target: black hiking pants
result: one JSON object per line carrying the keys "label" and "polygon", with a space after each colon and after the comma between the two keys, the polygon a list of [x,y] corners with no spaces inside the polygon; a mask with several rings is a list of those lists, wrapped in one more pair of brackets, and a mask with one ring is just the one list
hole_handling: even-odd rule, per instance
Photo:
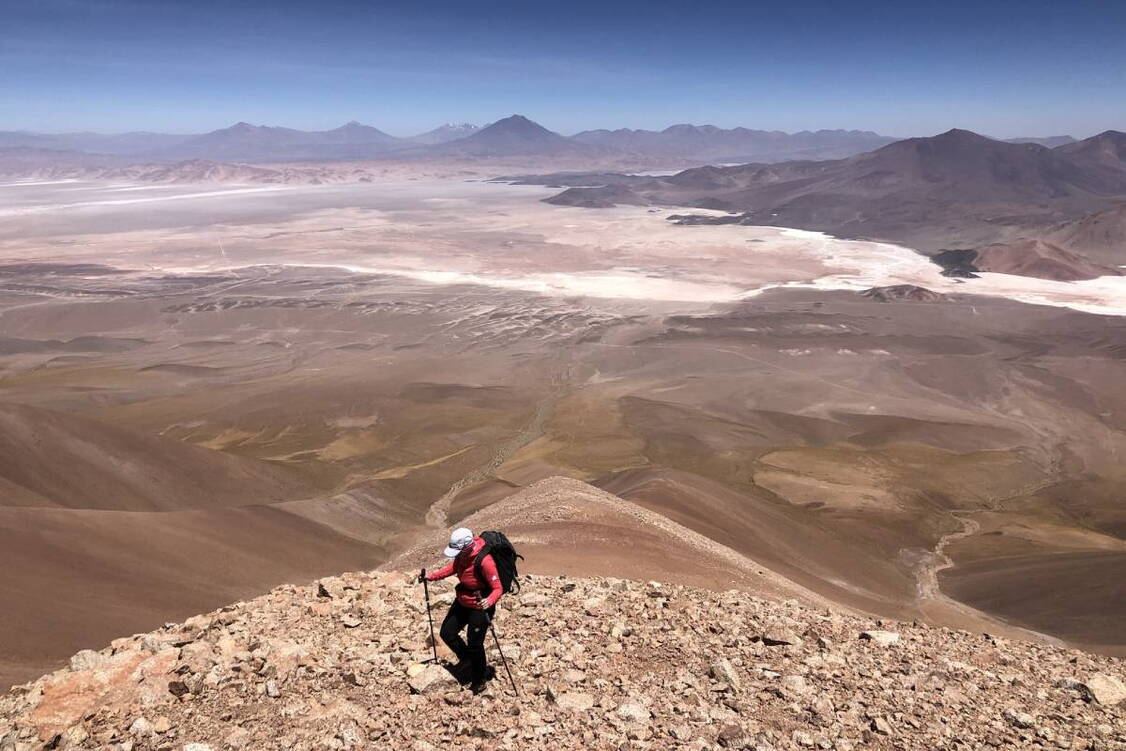
{"label": "black hiking pants", "polygon": [[[470,677],[473,683],[484,679],[487,667],[484,644],[491,619],[495,613],[495,606],[485,610],[466,607],[455,600],[444,619],[440,631],[440,635],[445,644],[451,649],[461,662],[468,662],[471,667]],[[466,641],[460,635],[460,631],[468,626]]]}

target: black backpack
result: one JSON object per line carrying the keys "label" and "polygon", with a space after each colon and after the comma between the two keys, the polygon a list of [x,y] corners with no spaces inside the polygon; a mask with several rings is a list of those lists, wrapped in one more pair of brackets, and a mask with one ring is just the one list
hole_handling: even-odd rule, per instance
{"label": "black backpack", "polygon": [[517,559],[523,560],[523,556],[519,555],[507,537],[499,531],[482,531],[479,536],[486,542],[475,559],[474,568],[477,579],[481,582],[485,581],[481,568],[481,562],[485,556],[492,555],[504,593],[508,593],[514,589],[518,591],[520,586],[518,579]]}

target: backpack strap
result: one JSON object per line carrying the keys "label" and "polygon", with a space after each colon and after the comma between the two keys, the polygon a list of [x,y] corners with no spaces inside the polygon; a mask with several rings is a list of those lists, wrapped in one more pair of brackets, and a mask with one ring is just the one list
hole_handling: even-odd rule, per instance
{"label": "backpack strap", "polygon": [[484,575],[481,567],[484,557],[491,554],[491,545],[486,543],[478,553],[474,561],[474,572],[478,582],[484,582]]}

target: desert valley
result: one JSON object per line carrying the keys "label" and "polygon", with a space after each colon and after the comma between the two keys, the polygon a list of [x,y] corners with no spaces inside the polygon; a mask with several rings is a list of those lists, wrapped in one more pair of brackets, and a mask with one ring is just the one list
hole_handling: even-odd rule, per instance
{"label": "desert valley", "polygon": [[362,751],[369,748],[586,751],[1126,750],[1126,166],[1125,5],[1076,3],[675,3],[243,3],[34,0],[7,4],[0,31],[0,283],[0,751]]}
{"label": "desert valley", "polygon": [[[758,224],[708,198],[728,179],[716,172],[699,198],[664,187],[692,184],[694,169],[667,177],[607,176],[602,186],[627,185],[628,201],[573,207],[589,177],[513,178],[497,171],[536,165],[534,148],[494,166],[443,160],[372,162],[364,179],[257,181],[233,164],[220,182],[132,173],[85,175],[58,168],[5,178],[0,239],[4,569],[3,680],[25,681],[77,650],[291,581],[384,563],[432,526],[447,526],[545,477],[575,477],[695,532],[789,592],[862,612],[1122,653],[1126,571],[1121,460],[1126,433],[1126,278],[1118,274],[1124,246],[1112,244],[1087,257],[1065,249],[1033,271],[951,273],[933,258],[941,243],[913,249],[891,231],[869,238]],[[670,572],[647,524],[636,520],[580,543],[569,524],[539,524],[519,538],[526,545],[561,535],[567,542],[530,558],[530,570],[551,573],[567,565],[595,574],[726,587],[746,575],[688,562]],[[978,175],[954,175],[944,190],[990,189]],[[975,136],[985,148],[1050,153],[1048,147],[1003,144]],[[1077,197],[1050,211],[1057,226]],[[320,167],[338,176],[356,165]]]}

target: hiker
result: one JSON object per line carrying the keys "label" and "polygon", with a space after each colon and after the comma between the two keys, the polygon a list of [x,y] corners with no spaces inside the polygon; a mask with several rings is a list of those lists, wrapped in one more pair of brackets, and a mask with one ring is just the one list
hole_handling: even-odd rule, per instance
{"label": "hiker", "polygon": [[[444,555],[452,559],[445,567],[428,574],[423,570],[418,580],[436,581],[456,574],[459,581],[455,588],[456,596],[440,628],[440,637],[460,660],[451,670],[460,682],[469,681],[472,692],[479,693],[485,689],[488,668],[484,646],[484,641],[498,602],[505,590],[495,559],[485,538],[474,534],[467,527],[453,530]],[[467,639],[463,640],[459,631],[467,627]]]}

